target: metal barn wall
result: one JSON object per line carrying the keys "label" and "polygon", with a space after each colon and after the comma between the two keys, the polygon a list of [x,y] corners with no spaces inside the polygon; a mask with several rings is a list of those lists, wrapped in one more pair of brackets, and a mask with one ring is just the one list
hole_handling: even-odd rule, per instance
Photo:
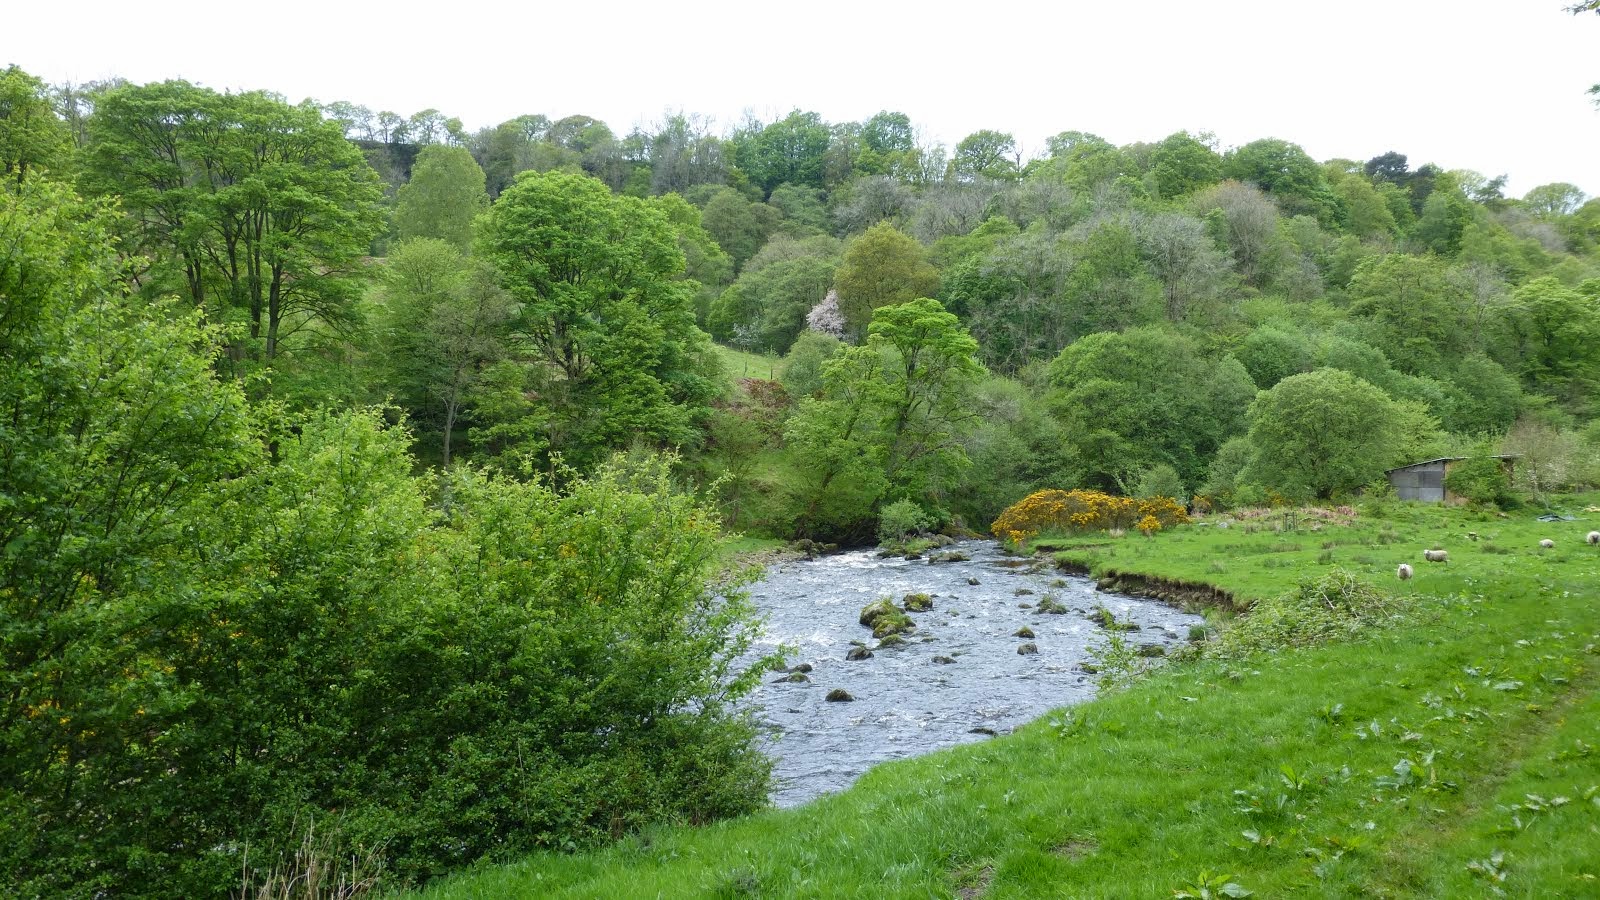
{"label": "metal barn wall", "polygon": [[1399,499],[1429,502],[1443,502],[1445,498],[1444,482],[1446,465],[1445,461],[1436,461],[1398,469],[1389,473],[1389,479]]}

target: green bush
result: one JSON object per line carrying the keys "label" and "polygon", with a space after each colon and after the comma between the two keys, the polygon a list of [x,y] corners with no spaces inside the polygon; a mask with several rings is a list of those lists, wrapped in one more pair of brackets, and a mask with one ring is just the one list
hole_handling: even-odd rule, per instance
{"label": "green bush", "polygon": [[933,517],[913,501],[906,499],[887,504],[880,511],[877,532],[880,543],[885,545],[904,541],[907,537],[926,530],[935,524]]}
{"label": "green bush", "polygon": [[733,816],[765,805],[770,765],[754,746],[755,729],[729,705],[755,685],[760,663],[740,665],[756,634],[751,607],[736,585],[713,585],[720,528],[715,515],[671,487],[667,460],[603,468],[586,479],[562,472],[562,489],[454,470],[444,486],[412,475],[411,438],[376,410],[291,416],[275,404],[250,405],[236,383],[216,377],[210,352],[220,336],[197,325],[199,315],[127,298],[118,286],[108,220],[76,203],[64,190],[33,182],[0,195],[0,296],[7,300],[0,322],[0,409],[5,409],[0,514],[0,880],[15,896],[219,896],[287,869],[305,841],[319,854],[412,880],[491,856],[600,842],[652,822]]}
{"label": "green bush", "polygon": [[1513,499],[1510,480],[1501,461],[1488,454],[1459,461],[1451,465],[1444,483],[1448,491],[1475,503],[1490,505],[1506,505]]}
{"label": "green bush", "polygon": [[1205,657],[1236,658],[1251,653],[1297,647],[1353,638],[1370,628],[1394,621],[1401,613],[1393,600],[1346,570],[1335,568],[1326,574],[1301,580],[1296,588],[1278,597],[1256,603],[1246,615],[1224,630],[1216,639],[1197,645]]}
{"label": "green bush", "polygon": [[1175,499],[1180,505],[1187,506],[1187,491],[1177,471],[1170,464],[1158,463],[1145,470],[1139,481],[1134,496],[1143,499],[1162,497]]}

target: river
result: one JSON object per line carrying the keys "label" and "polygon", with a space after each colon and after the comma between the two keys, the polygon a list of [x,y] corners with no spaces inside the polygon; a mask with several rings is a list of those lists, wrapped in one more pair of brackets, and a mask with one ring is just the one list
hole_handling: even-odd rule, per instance
{"label": "river", "polygon": [[[784,643],[795,649],[789,665],[810,664],[807,681],[787,681],[782,673],[770,673],[751,698],[769,732],[766,749],[775,760],[775,805],[786,808],[847,787],[874,764],[1000,735],[1055,708],[1091,698],[1095,679],[1079,667],[1107,633],[1086,618],[1098,605],[1141,627],[1125,636],[1136,644],[1178,645],[1201,618],[1154,601],[1096,592],[1093,581],[1041,568],[1030,559],[1007,556],[993,541],[968,541],[946,549],[969,555],[969,562],[879,559],[874,551],[862,550],[769,565],[765,578],[751,588],[751,597],[767,618],[766,648]],[[870,659],[846,661],[853,640],[877,647],[868,629],[857,622],[862,607],[876,599],[919,592],[933,595],[933,609],[911,615],[918,625],[901,648],[876,649]],[[1067,608],[1063,614],[1040,613],[1036,607],[1047,596]],[[824,697],[835,687],[849,692],[854,702],[827,702]],[[1019,645],[1032,642],[1037,654],[1018,654]],[[1033,639],[1014,636],[1023,626],[1032,629]]]}

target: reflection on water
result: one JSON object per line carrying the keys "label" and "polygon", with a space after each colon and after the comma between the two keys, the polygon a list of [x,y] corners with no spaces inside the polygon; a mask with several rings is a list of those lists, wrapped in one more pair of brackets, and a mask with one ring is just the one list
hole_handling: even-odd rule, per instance
{"label": "reflection on water", "polygon": [[[988,739],[978,728],[1003,733],[1060,706],[1092,697],[1094,680],[1077,667],[1106,633],[1084,617],[1099,604],[1108,607],[1119,620],[1139,623],[1140,631],[1126,635],[1132,642],[1176,645],[1200,618],[1152,601],[1096,592],[1091,580],[1018,565],[992,542],[965,542],[949,548],[970,555],[971,561],[948,563],[879,558],[870,550],[773,565],[750,593],[769,621],[764,643],[796,647],[790,664],[810,663],[809,683],[773,683],[776,672],[752,695],[761,719],[773,729],[768,749],[776,761],[775,804],[785,808],[846,787],[875,763],[916,755],[955,744]],[[918,625],[903,647],[875,651],[873,658],[851,662],[844,659],[854,640],[876,647],[868,629],[858,624],[860,608],[880,596],[902,597],[915,591],[933,595],[934,609],[911,615]],[[1068,608],[1065,614],[1042,614],[1034,608],[1047,594]],[[837,687],[849,691],[855,702],[825,702],[826,693]],[[1027,640],[1037,645],[1037,655],[1019,655],[1016,648]],[[1024,625],[1036,634],[1031,640],[1013,636]],[[948,665],[934,662],[936,655],[955,660]]]}

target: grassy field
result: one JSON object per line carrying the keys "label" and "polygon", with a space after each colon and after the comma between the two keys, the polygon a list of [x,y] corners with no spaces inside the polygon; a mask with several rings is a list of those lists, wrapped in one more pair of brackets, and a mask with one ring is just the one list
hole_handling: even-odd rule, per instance
{"label": "grassy field", "polygon": [[778,378],[782,370],[782,361],[779,357],[742,351],[716,343],[715,349],[729,377],[733,379],[756,378],[773,380]]}
{"label": "grassy field", "polygon": [[[1582,544],[1583,533],[1600,526],[1593,496],[1568,499],[1576,522],[1541,524],[1526,510],[1505,517],[1440,507],[1396,506],[1381,517],[1276,513],[1182,527],[1153,537],[1103,535],[1049,540],[1064,560],[1098,570],[1214,583],[1242,598],[1273,597],[1304,577],[1344,567],[1397,596],[1407,619],[1356,642],[1167,666],[1127,689],[1046,717],[1011,735],[877,768],[850,790],[797,809],[758,815],[705,828],[661,828],[592,855],[545,854],[461,875],[431,887],[427,898],[550,897],[1038,897],[1311,896],[1324,897],[1600,897],[1600,549]],[[1451,551],[1447,564],[1423,563],[1422,549],[1438,545]],[[1416,567],[1416,578],[1399,583],[1393,571],[1402,560]]]}

